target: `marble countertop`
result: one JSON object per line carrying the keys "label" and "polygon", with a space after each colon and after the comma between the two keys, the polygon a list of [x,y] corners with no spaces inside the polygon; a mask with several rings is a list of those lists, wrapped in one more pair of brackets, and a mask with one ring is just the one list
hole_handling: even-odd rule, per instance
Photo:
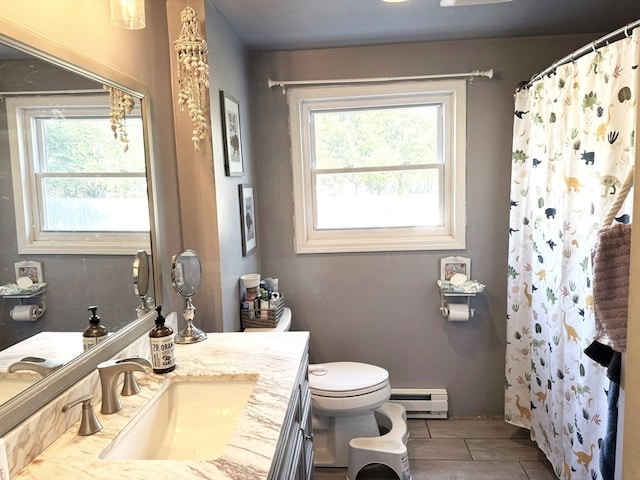
{"label": "marble countertop", "polygon": [[[308,344],[308,332],[285,332],[281,333],[212,333],[204,342],[188,345],[176,345],[176,371],[166,374],[135,374],[142,391],[136,395],[122,398],[123,409],[115,414],[105,415],[100,413],[98,404],[95,411],[104,429],[93,435],[84,437],[77,435],[79,422],[73,425],[36,458],[12,478],[16,480],[57,478],[66,480],[105,479],[137,480],[171,478],[189,479],[252,480],[267,479],[278,444],[282,427],[301,361]],[[258,375],[257,383],[224,454],[215,460],[199,461],[155,460],[102,460],[98,457],[115,436],[171,377],[218,375],[231,379]]]}

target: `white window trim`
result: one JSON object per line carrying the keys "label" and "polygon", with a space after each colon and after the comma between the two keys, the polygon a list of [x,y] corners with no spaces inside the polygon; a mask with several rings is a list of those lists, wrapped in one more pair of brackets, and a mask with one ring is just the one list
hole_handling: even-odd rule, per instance
{"label": "white window trim", "polygon": [[[399,84],[291,88],[288,93],[293,175],[295,254],[354,252],[447,250],[466,249],[466,194],[466,80],[448,80],[443,81],[412,82]],[[311,104],[340,97],[379,96],[383,98],[414,93],[422,98],[429,96],[439,99],[445,98],[444,107],[445,126],[443,134],[445,160],[444,165],[445,199],[443,228],[419,227],[387,229],[345,230],[314,230],[312,175],[310,171],[309,110]]]}
{"label": "white window trim", "polygon": [[[46,238],[40,238],[37,214],[38,209],[32,208],[31,203],[37,201],[35,174],[30,160],[33,156],[35,138],[31,139],[31,130],[24,125],[28,121],[22,110],[58,107],[71,104],[90,105],[90,96],[64,96],[64,102],[60,102],[60,96],[49,97],[9,97],[5,99],[7,114],[8,132],[11,162],[13,191],[15,210],[18,254],[72,254],[113,255],[128,255],[140,249],[151,250],[150,233],[140,232],[73,232],[48,233]],[[104,96],[97,98],[96,105],[104,105]]]}

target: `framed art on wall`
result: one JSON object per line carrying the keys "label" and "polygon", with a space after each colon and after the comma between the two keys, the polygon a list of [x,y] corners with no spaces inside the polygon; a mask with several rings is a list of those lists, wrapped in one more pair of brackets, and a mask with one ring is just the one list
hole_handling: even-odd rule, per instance
{"label": "framed art on wall", "polygon": [[449,281],[454,274],[463,274],[470,280],[470,258],[461,256],[449,256],[441,259],[441,280]]}
{"label": "framed art on wall", "polygon": [[256,239],[255,209],[254,196],[254,191],[252,185],[243,184],[239,185],[240,199],[241,226],[242,236],[242,246],[243,256],[246,256],[255,250],[257,244]]}
{"label": "framed art on wall", "polygon": [[242,150],[242,143],[240,119],[240,109],[238,101],[230,95],[220,90],[220,98],[222,114],[223,142],[224,146],[225,166],[225,171],[227,176],[240,176],[244,175],[244,170]]}
{"label": "framed art on wall", "polygon": [[33,283],[40,283],[44,282],[43,275],[42,263],[38,261],[27,260],[14,263],[16,277],[16,281],[22,277],[29,277]]}

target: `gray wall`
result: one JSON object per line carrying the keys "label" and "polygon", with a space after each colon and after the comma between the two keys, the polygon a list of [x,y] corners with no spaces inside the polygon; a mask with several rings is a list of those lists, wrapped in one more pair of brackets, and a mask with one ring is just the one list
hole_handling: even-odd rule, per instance
{"label": "gray wall", "polygon": [[[187,112],[176,111],[175,130],[178,160],[177,165],[180,202],[180,221],[184,248],[192,248],[198,253],[203,269],[202,284],[193,299],[196,309],[194,324],[207,331],[240,331],[239,312],[239,278],[241,274],[259,271],[260,259],[259,250],[244,258],[242,252],[238,184],[254,182],[249,105],[248,70],[246,50],[215,9],[206,2],[190,1],[190,5],[197,10],[201,24],[206,26],[206,40],[209,48],[208,61],[210,72],[209,104],[211,119],[210,137],[200,143],[200,151],[194,151],[191,139],[192,128]],[[221,111],[219,93],[221,89],[239,101],[245,175],[228,178],[225,174]],[[175,0],[167,4],[169,19],[179,18],[179,13],[189,2]],[[171,23],[169,33],[172,38],[177,37],[180,25]]]}
{"label": "gray wall", "polygon": [[[239,184],[254,184],[255,180],[251,135],[249,89],[247,76],[248,60],[245,49],[217,12],[207,2],[206,23],[207,41],[215,49],[209,57],[211,72],[210,100],[213,143],[214,170],[218,224],[218,239],[220,246],[220,286],[222,293],[222,321],[216,322],[216,331],[236,331],[240,330],[239,311],[239,276],[246,273],[260,272],[260,253],[258,249],[244,258],[242,252],[239,194]],[[223,90],[239,101],[241,126],[242,148],[245,172],[243,176],[227,177],[225,173],[221,109],[219,91]]]}
{"label": "gray wall", "polygon": [[[285,52],[254,52],[250,54],[250,73],[259,228],[262,271],[280,277],[280,285],[293,312],[293,329],[311,331],[311,362],[360,361],[379,365],[389,370],[393,388],[447,388],[451,415],[493,415],[503,411],[507,256],[513,98],[515,86],[596,36],[570,36],[406,44]],[[414,75],[464,72],[494,68],[495,79],[476,79],[467,89],[467,249],[462,251],[295,255],[293,249],[293,201],[287,100],[280,89],[267,89],[267,79],[296,80]],[[486,291],[472,301],[477,315],[467,323],[448,323],[441,315],[436,281],[440,273],[440,258],[452,254],[470,256],[472,277],[486,285]]]}

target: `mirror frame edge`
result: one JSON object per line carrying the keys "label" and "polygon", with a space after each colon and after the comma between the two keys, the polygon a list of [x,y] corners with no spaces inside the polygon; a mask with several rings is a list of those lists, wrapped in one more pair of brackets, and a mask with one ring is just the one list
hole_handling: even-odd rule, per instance
{"label": "mirror frame edge", "polygon": [[[133,95],[140,100],[143,119],[145,157],[150,215],[150,233],[154,294],[156,305],[162,304],[162,271],[157,250],[154,254],[154,247],[159,247],[156,215],[158,202],[154,187],[157,176],[154,169],[150,112],[149,87],[141,82],[97,62],[5,19],[2,20],[1,42],[104,84],[113,86]],[[133,318],[131,323],[117,331],[101,344],[82,354],[20,394],[0,405],[0,437],[2,437],[81,379],[94,371],[98,363],[110,359],[133,341],[153,328],[156,314],[155,310],[139,318]]]}

